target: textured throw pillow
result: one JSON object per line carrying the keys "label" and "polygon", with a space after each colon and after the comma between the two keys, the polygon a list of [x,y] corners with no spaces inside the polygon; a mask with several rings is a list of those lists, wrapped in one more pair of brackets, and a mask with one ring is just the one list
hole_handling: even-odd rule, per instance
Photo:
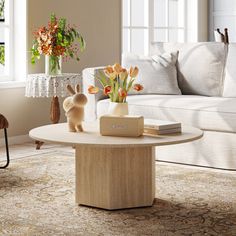
{"label": "textured throw pillow", "polygon": [[143,85],[144,89],[140,92],[130,91],[130,94],[173,94],[177,95],[182,93],[181,92],[178,86],[177,80],[177,76],[176,63],[178,56],[178,52],[172,53],[165,53],[161,55],[155,55],[151,57],[134,55],[128,54],[129,55],[124,55],[122,59],[122,66],[128,69],[131,66],[137,66],[139,69],[139,73],[136,79],[135,83],[139,83]]}
{"label": "textured throw pillow", "polygon": [[183,94],[189,94],[211,96],[221,96],[222,92],[222,88],[224,76],[224,69],[227,53],[227,47],[224,43],[208,42],[199,42],[197,43],[153,43],[151,49],[151,54],[154,55],[157,53],[169,52],[174,51],[179,51],[177,66],[178,78],[178,83],[181,90]]}

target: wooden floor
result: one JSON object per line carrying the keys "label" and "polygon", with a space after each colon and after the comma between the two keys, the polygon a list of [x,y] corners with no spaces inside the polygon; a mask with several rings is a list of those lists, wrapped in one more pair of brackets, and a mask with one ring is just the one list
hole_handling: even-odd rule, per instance
{"label": "wooden floor", "polygon": [[[44,144],[41,148],[40,150],[37,150],[36,151],[34,142],[26,142],[28,143],[24,143],[16,145],[10,145],[9,149],[10,153],[10,160],[18,159],[30,156],[37,155],[41,153],[49,153],[54,152],[60,150],[72,153],[76,152],[75,151],[72,147],[68,146],[52,144]],[[5,147],[4,146],[0,146],[0,163],[4,163],[4,162],[6,159]]]}

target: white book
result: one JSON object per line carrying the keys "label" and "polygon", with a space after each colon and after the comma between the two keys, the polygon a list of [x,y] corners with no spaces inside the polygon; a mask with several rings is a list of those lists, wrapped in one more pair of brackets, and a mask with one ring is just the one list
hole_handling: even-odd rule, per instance
{"label": "white book", "polygon": [[164,130],[168,129],[181,128],[181,124],[180,122],[168,121],[162,120],[148,119],[144,119],[144,128],[150,128],[158,130]]}
{"label": "white book", "polygon": [[150,128],[144,128],[144,132],[145,134],[158,135],[173,134],[177,134],[182,132],[181,128],[176,128],[163,130],[159,130]]}

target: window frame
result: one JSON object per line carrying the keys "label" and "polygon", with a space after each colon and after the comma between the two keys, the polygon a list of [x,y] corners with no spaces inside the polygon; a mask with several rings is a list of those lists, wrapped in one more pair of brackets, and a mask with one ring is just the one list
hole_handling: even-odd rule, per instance
{"label": "window frame", "polygon": [[133,26],[132,23],[132,0],[128,0],[129,2],[129,7],[128,11],[129,13],[128,20],[128,24],[130,25],[124,25],[124,23],[123,18],[124,20],[123,13],[124,1],[128,1],[127,0],[121,0],[122,8],[122,53],[124,53],[123,40],[124,29],[125,30],[129,30],[128,52],[132,52],[132,30],[135,29],[139,29],[148,30],[148,38],[147,43],[149,44],[145,46],[148,48],[145,48],[144,54],[148,54],[150,52],[151,44],[156,41],[154,40],[155,30],[162,29],[166,30],[166,42],[169,42],[170,30],[183,30],[184,34],[184,38],[183,42],[186,42],[188,37],[187,20],[188,16],[187,15],[187,8],[188,8],[187,4],[187,0],[184,0],[184,10],[183,8],[184,14],[184,21],[183,19],[184,24],[183,27],[173,27],[169,25],[169,0],[166,1],[166,25],[168,26],[159,27],[161,26],[155,26],[154,23],[155,14],[154,11],[154,1],[156,0],[148,0],[148,22],[147,26]]}
{"label": "window frame", "polygon": [[[5,29],[5,34],[8,30],[8,33],[4,35],[5,39],[4,38],[5,56],[5,67],[4,69],[6,74],[2,75],[0,75],[0,83],[4,82],[8,82],[13,80],[14,70],[14,60],[13,58],[14,42],[14,0],[7,0],[7,4],[5,5],[5,20],[4,22],[0,22],[0,29]],[[6,11],[7,9],[7,13]]]}
{"label": "window frame", "polygon": [[28,0],[22,0],[18,1],[14,0],[8,0],[12,3],[10,23],[11,31],[11,40],[10,45],[11,43],[10,54],[10,74],[4,78],[0,78],[0,90],[3,89],[20,88],[25,87],[28,70],[28,57],[29,51],[27,50],[28,46],[28,6]]}

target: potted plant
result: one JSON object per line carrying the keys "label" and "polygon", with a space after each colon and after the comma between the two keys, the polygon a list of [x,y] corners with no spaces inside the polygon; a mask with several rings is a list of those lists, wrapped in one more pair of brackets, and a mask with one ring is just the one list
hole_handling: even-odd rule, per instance
{"label": "potted plant", "polygon": [[31,50],[31,63],[35,65],[36,59],[40,59],[40,55],[45,55],[45,60],[46,74],[52,75],[57,74],[61,74],[61,62],[63,56],[66,60],[69,58],[75,59],[78,61],[80,60],[78,54],[81,50],[82,52],[85,48],[85,42],[82,36],[76,28],[66,24],[66,18],[57,18],[55,14],[51,14],[50,22],[48,23],[48,27],[45,26],[38,29],[34,34],[34,39],[33,44]]}
{"label": "potted plant", "polygon": [[95,94],[101,91],[110,98],[109,114],[114,115],[128,115],[128,104],[126,99],[128,94],[131,89],[134,90],[139,91],[143,90],[143,86],[134,82],[138,74],[139,70],[137,67],[132,67],[128,70],[122,67],[117,63],[112,66],[107,66],[104,70],[104,74],[100,72],[100,76],[96,78],[101,84],[102,88],[97,87],[92,85],[87,89],[90,94]]}

